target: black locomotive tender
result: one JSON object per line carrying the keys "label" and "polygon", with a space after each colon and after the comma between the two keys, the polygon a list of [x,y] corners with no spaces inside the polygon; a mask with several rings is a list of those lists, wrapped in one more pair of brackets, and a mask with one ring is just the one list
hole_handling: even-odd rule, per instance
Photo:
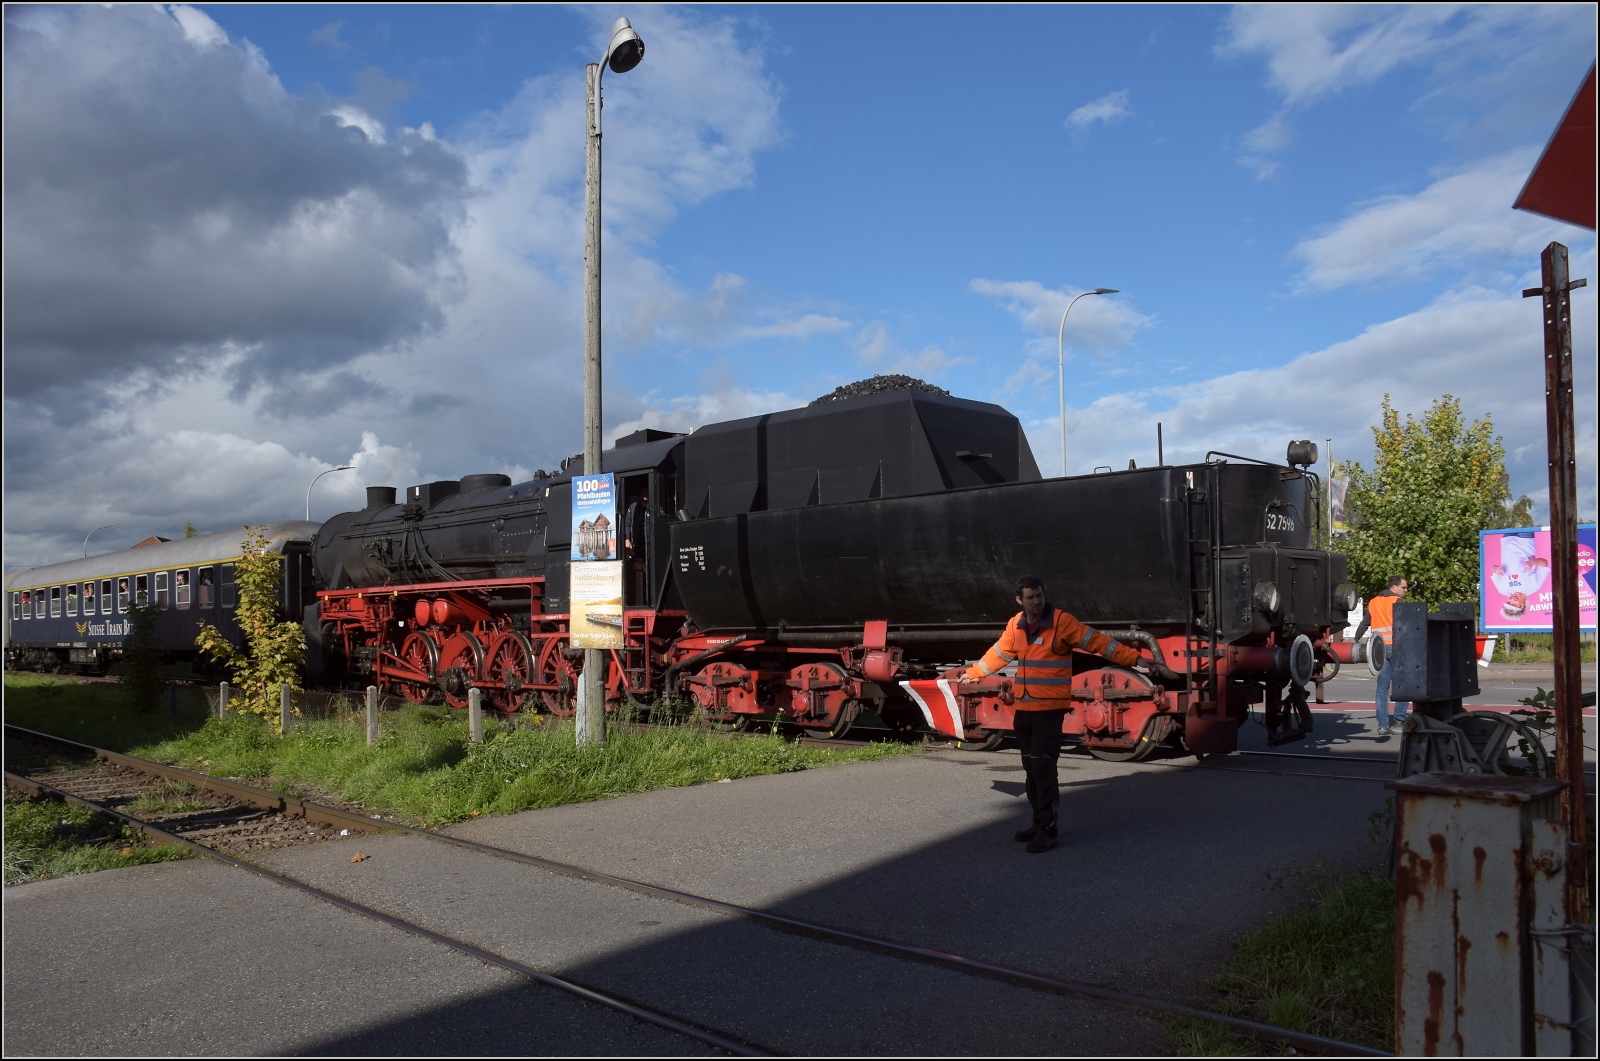
{"label": "black locomotive tender", "polygon": [[[1356,602],[1342,555],[1311,548],[1320,506],[1313,445],[1291,444],[1288,465],[1213,454],[1203,462],[1043,480],[1018,420],[1000,406],[903,388],[703,427],[686,436],[646,429],[623,438],[601,460],[616,477],[621,511],[639,506],[624,578],[624,648],[611,652],[606,684],[612,702],[684,695],[723,721],[781,718],[822,736],[837,735],[869,712],[893,728],[928,722],[972,741],[996,741],[1010,727],[1011,689],[1006,674],[958,689],[940,679],[985,650],[1014,611],[1012,585],[1022,573],[1042,577],[1054,603],[1152,655],[1154,677],[1082,658],[1066,728],[1103,758],[1140,758],[1162,741],[1202,751],[1230,750],[1250,705],[1264,703],[1273,739],[1291,739],[1310,728],[1304,688],[1314,668],[1334,659],[1329,640]],[[401,500],[392,487],[369,487],[367,508],[332,517],[317,531],[312,552],[320,600],[305,616],[314,663],[337,678],[461,705],[476,686],[502,711],[536,700],[557,713],[570,713],[580,657],[566,644],[572,477],[584,468],[574,457],[560,471],[517,484],[494,473],[412,486]],[[930,683],[938,684],[948,715],[929,710]]]}

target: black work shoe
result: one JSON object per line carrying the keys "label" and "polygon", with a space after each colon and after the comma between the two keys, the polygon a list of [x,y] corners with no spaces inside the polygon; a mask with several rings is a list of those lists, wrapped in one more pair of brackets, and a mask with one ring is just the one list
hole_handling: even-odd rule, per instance
{"label": "black work shoe", "polygon": [[1055,836],[1045,832],[1038,832],[1027,844],[1026,849],[1027,853],[1042,853],[1050,850],[1056,846],[1057,840]]}
{"label": "black work shoe", "polygon": [[1017,831],[1014,835],[1014,840],[1021,842],[1026,842],[1034,840],[1039,833],[1036,827],[1030,827]]}

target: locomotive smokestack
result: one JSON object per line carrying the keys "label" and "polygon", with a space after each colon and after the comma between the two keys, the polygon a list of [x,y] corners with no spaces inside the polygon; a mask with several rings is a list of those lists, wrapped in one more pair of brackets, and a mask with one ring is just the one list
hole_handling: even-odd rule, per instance
{"label": "locomotive smokestack", "polygon": [[367,486],[366,491],[366,509],[393,506],[396,502],[397,488],[390,486]]}

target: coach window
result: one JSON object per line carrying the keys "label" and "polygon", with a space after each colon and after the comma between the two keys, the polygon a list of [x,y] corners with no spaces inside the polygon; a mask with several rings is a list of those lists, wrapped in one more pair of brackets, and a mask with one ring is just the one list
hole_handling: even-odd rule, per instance
{"label": "coach window", "polygon": [[118,610],[124,613],[128,611],[131,603],[130,582],[126,576],[118,579],[117,597],[118,601]]}
{"label": "coach window", "polygon": [[89,616],[96,614],[95,601],[95,583],[91,581],[83,583],[81,597],[82,615]]}
{"label": "coach window", "polygon": [[51,587],[50,592],[50,616],[53,618],[62,616],[62,591],[61,587]]}
{"label": "coach window", "polygon": [[174,585],[174,595],[176,607],[183,609],[189,609],[191,601],[190,570],[186,569],[179,569],[173,573]]}
{"label": "coach window", "polygon": [[154,597],[157,607],[165,609],[170,606],[168,583],[168,573],[163,571],[154,573]]}
{"label": "coach window", "polygon": [[75,583],[65,587],[66,615],[75,617],[78,613],[78,587]]}
{"label": "coach window", "polygon": [[196,589],[198,607],[205,609],[214,607],[214,569],[210,566],[199,568]]}
{"label": "coach window", "polygon": [[113,584],[111,580],[102,580],[100,584],[100,611],[102,615],[112,615],[113,605],[112,588]]}
{"label": "coach window", "polygon": [[21,617],[25,619],[31,618],[31,612],[32,596],[29,591],[24,591],[20,594],[21,602]]}
{"label": "coach window", "polygon": [[20,604],[21,598],[21,594],[17,593],[11,593],[11,609],[13,621],[19,620],[21,616],[21,609]]}
{"label": "coach window", "polygon": [[226,609],[231,609],[235,607],[236,599],[236,584],[234,578],[234,564],[223,564],[221,570],[221,606]]}
{"label": "coach window", "polygon": [[145,604],[149,602],[149,576],[144,574],[135,575],[134,584],[135,600],[140,604]]}

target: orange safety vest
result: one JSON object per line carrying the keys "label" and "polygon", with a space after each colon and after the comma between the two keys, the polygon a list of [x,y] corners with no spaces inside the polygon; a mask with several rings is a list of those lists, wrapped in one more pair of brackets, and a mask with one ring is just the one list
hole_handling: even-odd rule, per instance
{"label": "orange safety vest", "polygon": [[1368,604],[1367,615],[1370,628],[1380,636],[1386,645],[1393,646],[1393,610],[1398,598],[1387,594],[1383,594],[1373,598]]}
{"label": "orange safety vest", "polygon": [[1069,614],[1050,606],[1029,638],[1023,612],[1012,618],[999,639],[978,662],[968,668],[967,676],[975,680],[994,674],[1012,663],[1018,664],[1013,680],[1016,710],[1050,710],[1066,707],[1071,695],[1072,653],[1076,650],[1100,655],[1121,666],[1132,666],[1139,658],[1137,651],[1115,641],[1108,635],[1090,628]]}

